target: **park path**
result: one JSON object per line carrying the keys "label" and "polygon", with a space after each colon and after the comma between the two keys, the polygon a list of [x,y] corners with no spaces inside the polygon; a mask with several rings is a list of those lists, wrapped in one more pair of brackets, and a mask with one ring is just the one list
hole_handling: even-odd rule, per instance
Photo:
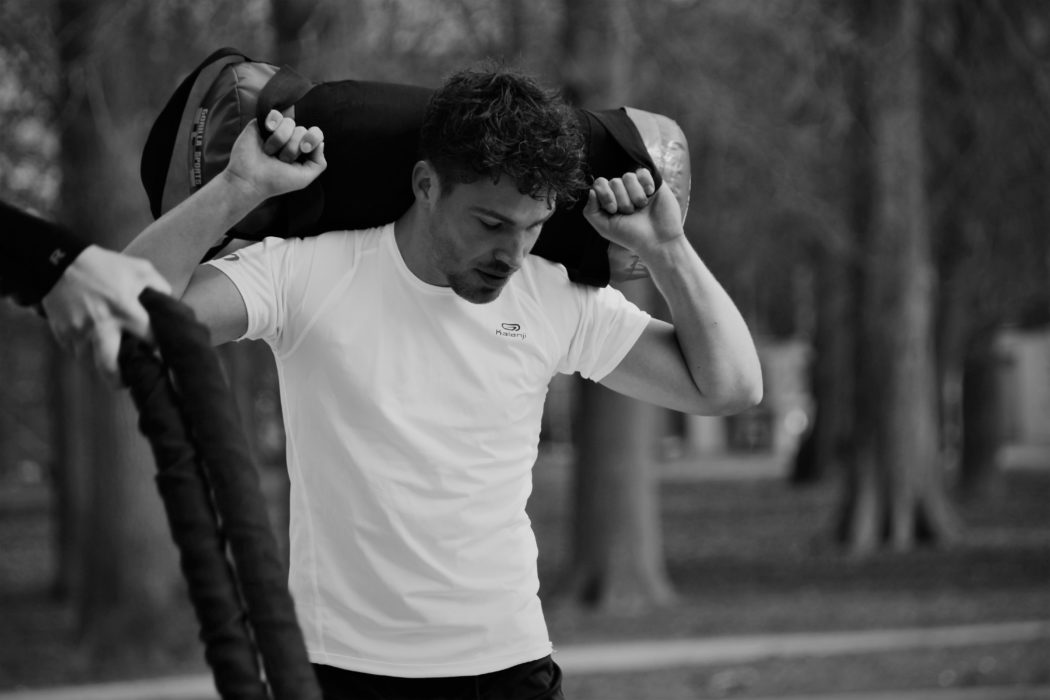
{"label": "park path", "polygon": [[[555,649],[555,658],[567,674],[616,673],[651,671],[666,668],[750,662],[771,658],[849,655],[909,649],[959,647],[1050,640],[1050,620],[993,624],[848,632],[778,634],[671,640],[642,640],[627,642],[571,645]],[[0,700],[217,700],[210,675],[201,675],[101,684],[0,692]],[[1002,686],[911,691],[892,691],[806,696],[804,700],[1050,700],[1050,686],[1027,687]],[[803,700],[802,696],[794,698],[779,697],[775,700]]]}
{"label": "park path", "polygon": [[941,648],[1042,640],[1050,639],[1050,621],[1023,622],[920,628],[811,633],[797,633],[719,637],[696,639],[661,640],[576,645],[555,649],[555,660],[569,673],[609,673],[645,671],[699,665],[745,663],[771,658],[810,656],[822,657],[893,651],[916,648]]}

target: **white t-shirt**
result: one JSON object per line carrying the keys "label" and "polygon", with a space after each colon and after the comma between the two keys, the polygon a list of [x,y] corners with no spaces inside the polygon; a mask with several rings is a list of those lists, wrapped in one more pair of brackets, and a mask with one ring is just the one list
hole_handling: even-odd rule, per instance
{"label": "white t-shirt", "polygon": [[531,491],[531,469],[537,455],[541,415],[548,384],[554,374],[578,372],[596,381],[616,367],[641,334],[649,317],[612,288],[596,289],[569,283],[564,267],[531,255],[494,302],[477,305],[462,299],[448,288],[424,284],[405,266],[390,226],[366,231],[334,232],[307,239],[270,239],[213,263],[233,281],[244,298],[249,318],[245,338],[266,340],[276,357],[286,433],[290,482],[290,584],[311,661],[362,672],[405,677],[479,675],[540,658],[552,651],[538,596],[537,548],[525,506]]}

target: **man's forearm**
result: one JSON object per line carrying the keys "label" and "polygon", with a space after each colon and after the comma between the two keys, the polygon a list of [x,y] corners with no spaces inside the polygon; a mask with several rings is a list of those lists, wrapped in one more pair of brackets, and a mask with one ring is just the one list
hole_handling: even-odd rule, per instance
{"label": "man's forearm", "polygon": [[669,306],[679,345],[697,389],[712,402],[723,405],[730,409],[747,407],[760,400],[762,392],[761,371],[757,351],[746,323],[728,294],[702,261],[685,237],[681,236],[663,244],[656,250],[649,253],[643,261],[649,269],[653,279]]}
{"label": "man's forearm", "polygon": [[165,214],[139,234],[124,250],[126,254],[148,259],[171,285],[173,297],[181,298],[193,272],[206,252],[219,241],[224,234],[263,201],[263,197],[247,183],[223,172],[203,186],[200,190]]}

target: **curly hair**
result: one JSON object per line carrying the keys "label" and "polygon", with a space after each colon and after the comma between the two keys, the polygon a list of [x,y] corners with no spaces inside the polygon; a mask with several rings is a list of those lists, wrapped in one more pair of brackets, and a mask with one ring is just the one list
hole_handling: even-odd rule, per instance
{"label": "curly hair", "polygon": [[430,98],[425,112],[420,139],[420,156],[431,162],[442,181],[454,183],[471,183],[486,175],[496,181],[503,176],[511,178],[522,194],[570,204],[587,185],[583,170],[583,138],[574,114],[555,93],[545,90],[529,77],[504,69],[469,69],[453,74]]}

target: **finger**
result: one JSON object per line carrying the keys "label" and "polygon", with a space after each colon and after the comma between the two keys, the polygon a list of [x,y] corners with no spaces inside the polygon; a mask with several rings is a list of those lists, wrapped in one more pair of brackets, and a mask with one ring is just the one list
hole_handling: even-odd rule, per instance
{"label": "finger", "polygon": [[629,214],[635,212],[635,207],[630,197],[627,192],[622,178],[614,178],[610,183],[610,188],[615,198],[616,206],[616,212],[622,214]]}
{"label": "finger", "polygon": [[592,186],[592,190],[595,194],[597,199],[597,203],[600,209],[608,213],[613,214],[617,212],[616,198],[612,191],[610,183],[605,177],[599,177],[594,182]]}
{"label": "finger", "polygon": [[656,191],[655,180],[650,170],[646,168],[639,168],[635,173],[647,197],[650,197],[654,195]]}
{"label": "finger", "polygon": [[92,352],[96,368],[103,377],[112,385],[119,385],[117,365],[117,358],[120,342],[120,327],[114,323],[105,323],[98,326],[92,338]]}
{"label": "finger", "polygon": [[75,335],[67,328],[61,328],[52,326],[52,334],[59,346],[64,352],[71,353],[75,352]]}
{"label": "finger", "polygon": [[291,163],[296,161],[299,157],[301,152],[300,149],[303,138],[306,136],[307,132],[306,128],[301,126],[295,126],[290,137],[278,156],[283,162]]}
{"label": "finger", "polygon": [[649,201],[643,185],[638,176],[634,173],[626,173],[622,179],[626,195],[630,200],[636,210],[645,207]]}
{"label": "finger", "polygon": [[281,112],[275,109],[271,109],[268,113],[265,119],[265,127],[268,132],[274,131],[283,118],[283,116]]}
{"label": "finger", "polygon": [[94,335],[85,333],[79,333],[71,336],[69,346],[67,350],[72,353],[75,357],[80,358],[84,357],[92,346]]}
{"label": "finger", "polygon": [[322,145],[324,137],[323,133],[319,127],[314,126],[309,128],[301,143],[300,149],[302,153],[310,153]]}
{"label": "finger", "polygon": [[268,155],[272,156],[280,152],[291,137],[295,129],[295,124],[294,120],[283,116],[274,129],[272,134],[265,141],[263,150]]}
{"label": "finger", "polygon": [[83,357],[92,343],[98,322],[90,313],[85,312],[76,318],[67,327],[64,334],[63,347],[77,357]]}
{"label": "finger", "polygon": [[152,336],[150,326],[150,320],[147,312],[141,304],[135,303],[122,309],[121,318],[119,327],[138,337],[148,341],[152,341]]}

